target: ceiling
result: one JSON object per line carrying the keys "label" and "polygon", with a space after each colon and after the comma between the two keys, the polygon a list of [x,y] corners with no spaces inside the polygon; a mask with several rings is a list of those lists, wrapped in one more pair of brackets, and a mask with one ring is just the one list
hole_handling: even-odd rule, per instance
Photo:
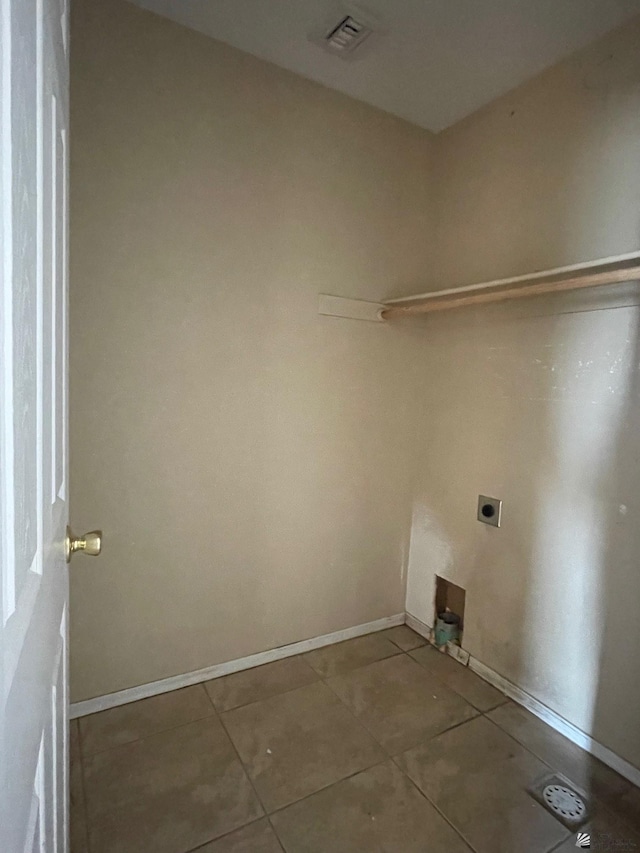
{"label": "ceiling", "polygon": [[[338,0],[133,0],[137,4],[261,58],[396,115],[433,132],[439,132],[640,12],[640,0],[367,0],[361,4]],[[377,32],[367,40],[347,60],[331,54],[309,39],[313,35],[323,36],[347,14],[373,21]]]}

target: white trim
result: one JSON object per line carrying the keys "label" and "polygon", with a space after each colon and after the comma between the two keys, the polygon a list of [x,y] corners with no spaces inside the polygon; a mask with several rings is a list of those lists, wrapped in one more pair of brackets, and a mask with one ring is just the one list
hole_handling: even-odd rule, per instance
{"label": "white trim", "polygon": [[400,613],[370,622],[255,654],[188,673],[182,674],[101,696],[71,704],[69,708],[69,718],[73,719],[167,692],[282,659],[307,652],[339,642],[400,625],[405,624],[405,613]]}
{"label": "white trim", "polygon": [[469,663],[469,668],[486,681],[516,702],[526,708],[553,729],[566,737],[572,742],[591,754],[635,785],[640,787],[640,770],[581,730],[494,670],[470,656]]}
{"label": "white trim", "polygon": [[[346,640],[405,624],[428,640],[433,628],[408,612],[394,615],[320,636],[202,669],[75,703],[69,705],[69,718],[73,719],[90,714],[265,664]],[[524,707],[556,731],[603,762],[635,785],[640,787],[640,770],[616,754],[510,681],[470,655],[468,667],[484,680]]]}
{"label": "white trim", "polygon": [[416,300],[422,300],[436,298],[449,295],[491,288],[502,285],[513,284],[526,280],[530,280],[597,267],[607,264],[611,264],[640,258],[640,250],[629,253],[602,258],[586,262],[540,271],[533,273],[475,284],[407,296],[386,301],[383,307],[388,307]]}
{"label": "white trim", "polygon": [[376,322],[384,322],[381,313],[385,306],[381,303],[374,302],[324,294],[319,294],[318,314],[322,315]]}
{"label": "white trim", "polygon": [[413,630],[424,638],[430,640],[431,637],[432,627],[428,625],[408,612],[405,614],[406,620],[406,624]]}

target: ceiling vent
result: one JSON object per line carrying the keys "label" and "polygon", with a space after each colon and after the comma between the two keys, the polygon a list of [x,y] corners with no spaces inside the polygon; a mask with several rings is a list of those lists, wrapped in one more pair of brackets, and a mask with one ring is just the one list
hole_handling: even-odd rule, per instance
{"label": "ceiling vent", "polygon": [[372,29],[348,14],[324,37],[326,49],[333,53],[344,56],[350,54],[359,46],[363,43],[372,32]]}
{"label": "ceiling vent", "polygon": [[308,37],[311,42],[326,52],[341,58],[345,62],[356,62],[370,55],[379,45],[380,39],[389,31],[383,20],[376,16],[363,6],[353,0],[339,0],[341,8],[336,9],[334,3],[324,19]]}

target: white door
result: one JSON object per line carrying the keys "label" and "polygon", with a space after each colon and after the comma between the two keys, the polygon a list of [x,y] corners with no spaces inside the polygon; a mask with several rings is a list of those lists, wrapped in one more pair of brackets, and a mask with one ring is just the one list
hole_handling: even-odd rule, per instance
{"label": "white door", "polygon": [[2,267],[0,318],[0,437],[1,655],[2,706],[0,848],[3,853],[67,851],[67,666],[68,576],[63,547],[67,517],[67,297],[68,17],[67,0],[1,0],[0,223],[0,256]]}

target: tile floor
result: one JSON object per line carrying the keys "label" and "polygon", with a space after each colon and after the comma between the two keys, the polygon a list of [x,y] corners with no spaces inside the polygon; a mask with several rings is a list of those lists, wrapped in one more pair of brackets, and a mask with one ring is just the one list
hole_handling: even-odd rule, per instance
{"label": "tile floor", "polygon": [[575,836],[531,798],[526,789],[536,778],[552,770],[566,775],[590,794],[593,804],[592,821],[582,830],[592,833],[591,850],[640,851],[640,791],[450,658],[439,653],[405,625],[82,718],[71,725],[71,853],[357,853],[565,853],[577,849]]}

